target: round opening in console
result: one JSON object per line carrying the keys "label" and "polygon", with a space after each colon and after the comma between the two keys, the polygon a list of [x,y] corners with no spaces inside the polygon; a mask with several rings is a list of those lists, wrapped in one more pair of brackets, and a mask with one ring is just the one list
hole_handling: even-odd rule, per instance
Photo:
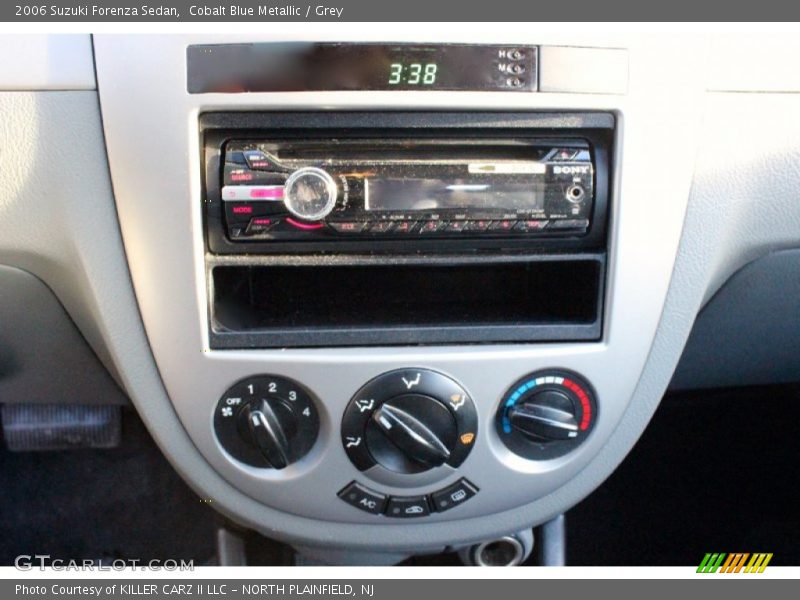
{"label": "round opening in console", "polygon": [[521,563],[524,555],[524,549],[522,543],[516,538],[512,536],[506,536],[499,539],[478,544],[473,551],[473,559],[476,565],[481,566],[514,566]]}
{"label": "round opening in console", "polygon": [[583,200],[585,196],[585,191],[583,187],[579,185],[571,185],[566,192],[566,197],[570,202],[577,203]]}

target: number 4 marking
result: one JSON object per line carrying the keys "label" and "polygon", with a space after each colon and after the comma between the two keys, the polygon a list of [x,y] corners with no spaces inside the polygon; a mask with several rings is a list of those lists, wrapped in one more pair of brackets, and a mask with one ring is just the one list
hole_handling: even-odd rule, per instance
{"label": "number 4 marking", "polygon": [[302,414],[307,417],[309,417],[311,413],[309,407],[307,407],[303,410]]}

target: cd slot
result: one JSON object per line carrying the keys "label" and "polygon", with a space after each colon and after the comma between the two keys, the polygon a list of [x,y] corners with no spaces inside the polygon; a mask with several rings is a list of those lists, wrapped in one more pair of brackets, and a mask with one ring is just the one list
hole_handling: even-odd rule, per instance
{"label": "cd slot", "polygon": [[440,261],[309,261],[291,264],[275,261],[249,265],[221,264],[211,267],[211,348],[256,348],[412,344],[483,343],[599,340],[602,332],[601,321],[605,259],[602,254],[586,255],[510,257]]}

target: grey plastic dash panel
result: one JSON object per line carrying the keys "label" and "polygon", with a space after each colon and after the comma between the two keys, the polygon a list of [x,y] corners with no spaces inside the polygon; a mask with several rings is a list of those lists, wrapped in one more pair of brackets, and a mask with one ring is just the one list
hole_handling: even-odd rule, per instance
{"label": "grey plastic dash panel", "polygon": [[41,280],[22,270],[0,265],[0,403],[45,404],[127,404],[128,400],[95,355],[55,296]]}
{"label": "grey plastic dash panel", "polygon": [[[653,354],[682,228],[691,179],[703,87],[688,65],[695,55],[690,44],[677,50],[666,38],[636,49],[637,74],[635,102],[620,94],[560,94],[408,93],[186,94],[185,59],[187,44],[270,41],[269,32],[251,36],[200,35],[147,37],[103,36],[95,37],[99,91],[120,224],[144,325],[169,398],[133,395],[156,438],[185,476],[221,510],[250,527],[301,546],[330,546],[402,552],[466,543],[514,531],[548,520],[585,496],[613,470],[639,436],[665,388],[688,329],[680,326],[650,373],[649,387],[640,393],[638,385]],[[610,237],[612,241],[605,331],[600,342],[427,347],[243,350],[210,350],[207,327],[208,303],[202,213],[199,114],[211,111],[364,110],[406,111],[611,111],[620,121]],[[434,483],[370,484],[389,494],[429,493],[462,475],[482,490],[459,509],[402,524],[357,510],[336,498],[336,491],[361,475],[346,458],[337,431],[344,407],[363,383],[383,372],[403,367],[434,369],[459,381],[475,400],[481,423],[475,447],[459,473]],[[301,381],[317,399],[321,425],[318,444],[304,459],[281,472],[250,468],[233,460],[218,444],[211,427],[214,407],[231,383],[256,373],[271,373]],[[507,451],[489,425],[506,388],[525,373],[554,366],[575,370],[591,381],[599,397],[599,419],[586,443],[570,455],[549,461],[525,461]],[[528,25],[514,34],[519,41],[558,45],[556,38]],[[430,32],[439,41],[471,41],[476,31]],[[671,174],[652,188],[653,164],[668,164]],[[372,25],[368,37],[397,33]],[[661,85],[666,72],[675,84],[667,90]],[[172,409],[184,429],[176,436]],[[195,447],[186,449],[184,430]],[[149,115],[147,119],[130,119],[133,113]],[[510,39],[505,29],[494,37]],[[483,28],[480,40],[492,41]],[[649,227],[658,222],[657,236]],[[151,152],[156,139],[160,152]]]}
{"label": "grey plastic dash panel", "polygon": [[770,254],[746,266],[721,288],[698,316],[671,384],[674,389],[706,388],[792,382],[800,379],[800,249]]}

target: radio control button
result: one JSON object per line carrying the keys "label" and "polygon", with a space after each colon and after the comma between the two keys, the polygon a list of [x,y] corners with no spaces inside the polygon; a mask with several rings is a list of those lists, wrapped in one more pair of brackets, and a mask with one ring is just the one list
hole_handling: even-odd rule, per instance
{"label": "radio control button", "polygon": [[510,231],[514,228],[517,221],[513,220],[500,220],[496,221],[493,221],[487,230],[495,232]]}
{"label": "radio control button", "polygon": [[550,221],[543,219],[533,219],[531,220],[522,220],[518,221],[514,227],[514,231],[524,231],[522,232],[539,231],[545,229]]}
{"label": "radio control button", "polygon": [[272,215],[279,211],[283,207],[267,203],[229,202],[225,204],[225,212],[226,220],[229,226],[238,225],[242,226],[242,228],[246,228],[252,218],[256,217]]}
{"label": "radio control button", "polygon": [[228,220],[237,222],[241,221],[246,222],[255,214],[255,207],[249,203],[229,203],[225,206]]}
{"label": "radio control button", "polygon": [[281,202],[284,198],[284,185],[229,185],[222,188],[222,197],[223,201],[249,201],[272,202]]}
{"label": "radio control button", "polygon": [[224,186],[259,185],[278,185],[283,186],[287,177],[285,173],[268,171],[252,170],[241,165],[235,164],[226,164],[224,168]]}
{"label": "radio control button", "polygon": [[483,232],[488,230],[491,224],[491,220],[471,220],[467,222],[466,230],[468,231]]}
{"label": "radio control button", "polygon": [[327,216],[335,208],[338,192],[337,185],[332,176],[324,170],[314,167],[303,167],[296,170],[287,178],[283,192],[283,200],[287,210],[295,216],[305,221],[318,221]]}
{"label": "radio control button", "polygon": [[419,234],[427,234],[434,233],[444,228],[447,224],[447,222],[435,220],[430,221],[425,221],[421,223],[419,230]]}
{"label": "radio control button", "polygon": [[412,233],[415,229],[417,222],[415,221],[400,221],[396,223],[393,233],[398,234],[407,234]]}
{"label": "radio control button", "polygon": [[580,149],[562,148],[554,150],[549,160],[558,161],[570,161],[575,160],[580,152]]}
{"label": "radio control button", "polygon": [[430,514],[430,510],[425,496],[416,496],[412,497],[390,497],[385,516],[399,518],[410,518],[423,517]]}
{"label": "radio control button", "polygon": [[362,232],[366,228],[369,222],[349,221],[334,222],[336,221],[328,223],[330,227],[339,233],[353,233],[353,234]]}
{"label": "radio control button", "polygon": [[451,232],[464,232],[467,228],[467,221],[450,221],[446,228],[446,231]]}
{"label": "radio control button", "polygon": [[246,231],[246,235],[258,235],[267,232],[273,228],[279,223],[279,219],[268,217],[255,217],[251,219]]}
{"label": "radio control button", "polygon": [[560,219],[551,221],[548,229],[567,230],[584,230],[588,228],[589,223],[588,219]]}
{"label": "radio control button", "polygon": [[257,170],[274,170],[276,167],[266,154],[259,150],[247,150],[242,153],[246,162],[250,169]]}
{"label": "radio control button", "polygon": [[376,221],[372,222],[369,228],[369,233],[387,233],[391,231],[395,224],[394,222],[387,220],[380,221]]}
{"label": "radio control button", "polygon": [[246,165],[243,153],[239,151],[228,150],[225,154],[225,163],[228,164],[242,165]]}
{"label": "radio control button", "polygon": [[366,512],[373,514],[381,514],[386,501],[386,496],[382,494],[375,492],[355,482],[352,482],[337,494],[340,498],[352,506]]}

